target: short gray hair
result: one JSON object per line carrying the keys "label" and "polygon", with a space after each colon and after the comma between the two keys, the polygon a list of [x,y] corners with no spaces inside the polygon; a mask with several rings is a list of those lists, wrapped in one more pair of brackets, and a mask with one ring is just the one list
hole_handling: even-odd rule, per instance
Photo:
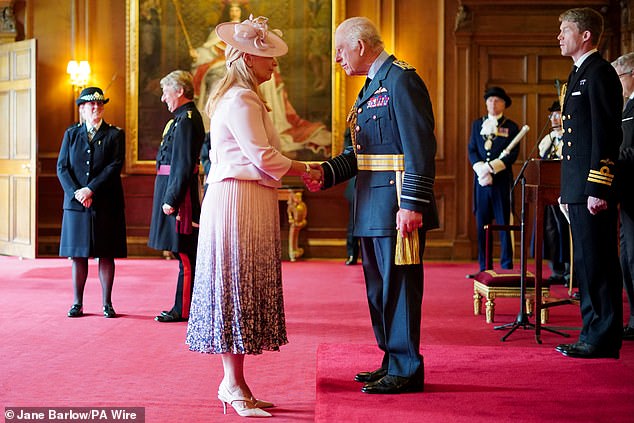
{"label": "short gray hair", "polygon": [[363,17],[352,17],[343,21],[337,28],[337,32],[343,35],[343,37],[348,44],[350,46],[354,48],[355,44],[360,40],[365,42],[370,50],[375,51],[383,49],[384,44],[377,28],[373,22],[367,18]]}
{"label": "short gray hair", "polygon": [[184,97],[190,100],[194,99],[194,94],[193,77],[191,73],[187,71],[180,70],[176,70],[171,72],[160,80],[160,85],[162,89],[165,86],[176,88],[182,88],[184,93]]}
{"label": "short gray hair", "polygon": [[612,66],[616,68],[617,66],[621,68],[624,72],[631,72],[634,68],[634,51],[623,55],[618,58],[612,62]]}

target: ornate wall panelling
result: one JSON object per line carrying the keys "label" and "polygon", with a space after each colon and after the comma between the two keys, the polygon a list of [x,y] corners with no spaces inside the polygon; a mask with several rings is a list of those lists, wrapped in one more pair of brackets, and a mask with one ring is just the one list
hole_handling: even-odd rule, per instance
{"label": "ornate wall panelling", "polygon": [[[520,125],[528,124],[531,129],[520,145],[521,151],[514,168],[515,175],[527,157],[535,157],[534,147],[543,128],[548,124],[547,109],[557,97],[556,81],[565,82],[572,65],[571,58],[561,56],[557,39],[559,28],[558,15],[569,8],[589,6],[599,10],[607,20],[602,47],[605,57],[612,57],[618,28],[614,30],[614,15],[618,13],[616,1],[548,1],[492,0],[463,0],[455,3],[455,17],[454,24],[456,85],[454,95],[457,101],[449,103],[448,116],[455,116],[455,121],[449,117],[447,124],[456,126],[458,152],[456,164],[464,169],[462,184],[463,189],[458,192],[460,203],[468,206],[461,210],[458,222],[457,245],[464,247],[457,255],[468,253],[468,257],[473,258],[477,255],[477,247],[474,217],[471,210],[473,177],[466,153],[471,122],[486,112],[482,95],[485,88],[495,85],[503,86],[513,100],[513,104],[505,113]],[[520,195],[516,195],[516,213],[518,217]],[[455,81],[444,81],[449,85]]]}

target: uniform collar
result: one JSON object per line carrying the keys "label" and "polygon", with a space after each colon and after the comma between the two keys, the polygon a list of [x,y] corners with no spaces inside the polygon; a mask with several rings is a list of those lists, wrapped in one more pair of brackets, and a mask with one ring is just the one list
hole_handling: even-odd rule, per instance
{"label": "uniform collar", "polygon": [[578,70],[586,59],[592,54],[599,51],[595,48],[587,52],[578,59],[574,64],[576,67],[577,65],[577,72]]}
{"label": "uniform collar", "polygon": [[[99,130],[103,122],[103,119],[101,119],[95,126],[94,124],[95,132],[96,132]],[[91,127],[92,128],[94,127],[88,123],[86,123],[86,127],[87,131],[90,131]]]}
{"label": "uniform collar", "polygon": [[191,109],[194,104],[194,102],[192,101],[188,101],[180,106],[176,109],[175,109],[173,113],[174,115],[178,115],[184,112],[189,109]]}
{"label": "uniform collar", "polygon": [[370,67],[367,76],[370,79],[374,79],[374,78],[381,67],[385,61],[389,58],[389,55],[384,49],[375,60]]}

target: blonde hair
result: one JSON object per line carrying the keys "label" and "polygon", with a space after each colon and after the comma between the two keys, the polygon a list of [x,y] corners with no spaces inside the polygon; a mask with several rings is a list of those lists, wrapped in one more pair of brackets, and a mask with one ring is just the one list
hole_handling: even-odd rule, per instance
{"label": "blonde hair", "polygon": [[269,110],[267,103],[259,89],[259,85],[251,68],[247,66],[244,57],[245,53],[227,44],[225,49],[226,73],[215,85],[208,99],[205,107],[205,111],[210,118],[214,113],[217,103],[230,88],[236,85],[243,86],[254,91]]}

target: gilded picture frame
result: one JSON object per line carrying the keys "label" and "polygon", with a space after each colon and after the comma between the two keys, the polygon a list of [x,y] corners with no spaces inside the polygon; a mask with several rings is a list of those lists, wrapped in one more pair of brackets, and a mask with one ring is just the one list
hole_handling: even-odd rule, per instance
{"label": "gilded picture frame", "polygon": [[176,68],[193,72],[196,92],[195,101],[207,124],[207,117],[204,112],[206,97],[224,70],[224,54],[218,49],[213,28],[219,23],[234,19],[245,20],[250,15],[268,17],[270,29],[280,28],[289,47],[289,53],[278,59],[278,71],[270,82],[260,85],[263,94],[272,107],[272,116],[276,127],[282,136],[282,150],[285,155],[299,160],[318,161],[326,159],[340,150],[345,118],[343,76],[333,61],[332,46],[335,25],[343,19],[343,4],[337,0],[126,0],[127,13],[126,114],[127,149],[126,173],[151,174],[155,172],[155,160],[164,127],[172,116],[161,101],[160,79]]}

